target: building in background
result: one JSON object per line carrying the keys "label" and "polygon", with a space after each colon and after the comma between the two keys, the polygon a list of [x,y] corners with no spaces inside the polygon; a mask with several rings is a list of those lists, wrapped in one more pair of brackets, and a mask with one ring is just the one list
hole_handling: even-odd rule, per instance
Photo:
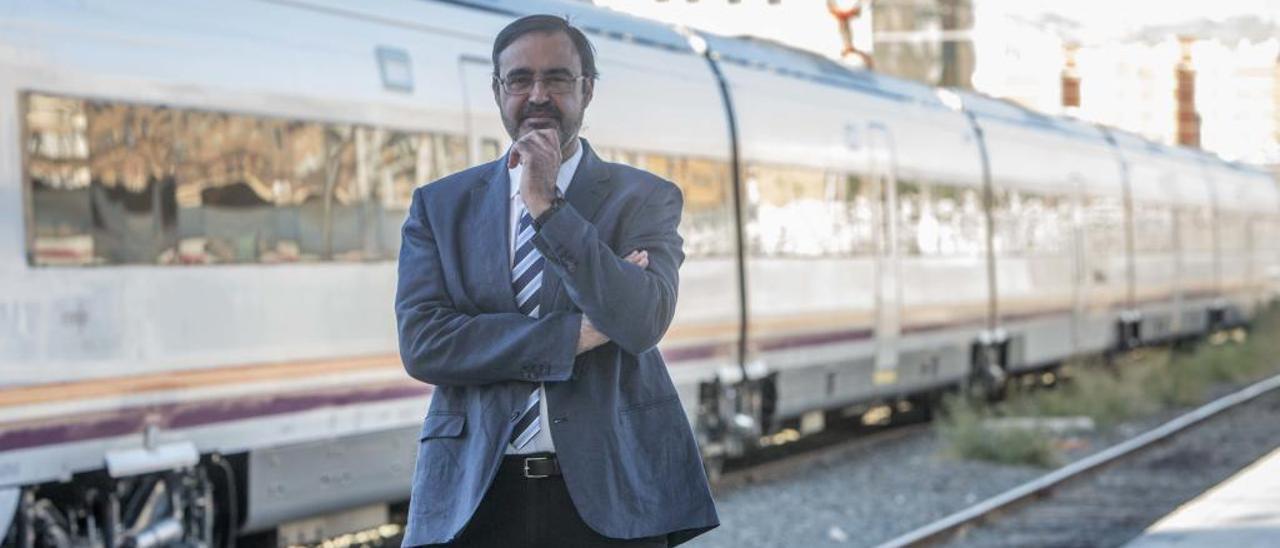
{"label": "building in background", "polygon": [[[1178,142],[1177,68],[1184,54],[1179,36],[1193,38],[1189,51],[1194,74],[1194,108],[1199,117],[1199,146],[1227,159],[1266,165],[1280,165],[1280,37],[1280,25],[1247,15],[1214,24],[1202,23],[1146,27],[1114,39],[1079,42],[1079,25],[1059,18],[1034,20],[978,10],[973,34],[976,65],[973,82],[976,89],[1048,113],[1065,114],[1138,133],[1156,141],[1172,144]],[[1074,45],[1074,71],[1080,78],[1080,107],[1063,107],[1061,76],[1067,61],[1067,49]]]}
{"label": "building in background", "polygon": [[976,61],[973,37],[975,16],[973,0],[879,0],[874,3],[872,18],[874,57],[876,70],[939,86],[972,88]]}

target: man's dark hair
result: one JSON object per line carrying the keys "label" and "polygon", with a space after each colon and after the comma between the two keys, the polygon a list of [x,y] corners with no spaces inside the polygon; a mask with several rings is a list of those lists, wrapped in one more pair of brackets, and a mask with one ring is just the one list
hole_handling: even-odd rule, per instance
{"label": "man's dark hair", "polygon": [[548,33],[563,32],[570,38],[580,56],[582,75],[593,80],[599,76],[595,65],[594,48],[583,32],[569,23],[566,18],[543,14],[536,14],[519,18],[502,29],[495,38],[492,52],[493,76],[498,79],[498,59],[500,54],[512,43],[525,34],[535,32]]}

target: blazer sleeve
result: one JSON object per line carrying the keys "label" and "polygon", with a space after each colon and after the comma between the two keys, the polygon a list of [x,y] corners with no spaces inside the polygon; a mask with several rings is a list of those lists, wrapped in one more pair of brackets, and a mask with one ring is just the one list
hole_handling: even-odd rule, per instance
{"label": "blazer sleeve", "polygon": [[456,309],[445,287],[445,269],[458,266],[443,263],[420,188],[413,195],[409,216],[403,226],[395,304],[401,359],[406,370],[413,378],[436,385],[475,385],[514,380],[535,382],[568,380],[571,376],[581,324],[581,313],[557,311],[535,319],[519,313],[493,313],[465,314]]}
{"label": "blazer sleeve", "polygon": [[683,199],[680,189],[673,184],[664,182],[656,187],[628,216],[622,227],[622,254],[641,248],[648,252],[649,266],[643,269],[624,260],[599,239],[595,226],[566,204],[542,223],[533,241],[547,260],[546,265],[563,280],[567,294],[599,330],[628,353],[639,354],[655,347],[665,333],[673,318],[677,300],[678,270],[684,259],[683,241],[677,230],[681,217]]}

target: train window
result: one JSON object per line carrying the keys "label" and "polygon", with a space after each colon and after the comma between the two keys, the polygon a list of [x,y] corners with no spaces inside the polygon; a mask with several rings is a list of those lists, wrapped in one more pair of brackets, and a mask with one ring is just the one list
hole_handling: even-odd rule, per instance
{"label": "train window", "polygon": [[400,229],[411,202],[413,191],[424,181],[434,180],[439,174],[432,168],[438,164],[433,157],[432,136],[373,128],[359,128],[356,135],[361,169],[359,173],[372,193],[372,199],[369,205],[373,220],[370,238],[375,242],[376,256],[386,259],[394,259],[398,253],[400,242]]}
{"label": "train window", "polygon": [[841,240],[840,226],[844,223],[846,208],[844,203],[828,199],[843,183],[842,177],[830,175],[819,169],[752,164],[747,166],[746,187],[750,221],[747,228],[750,249],[755,255],[774,256],[830,256],[847,252],[849,246]]}
{"label": "train window", "polygon": [[149,107],[127,107],[90,101],[86,106],[90,152],[90,211],[94,229],[94,251],[104,262],[115,263],[156,262],[171,246],[171,232],[175,219],[173,176],[171,169],[169,138],[172,131],[172,113],[168,109]]}
{"label": "train window", "polygon": [[1182,207],[1178,212],[1179,237],[1182,251],[1201,254],[1212,252],[1214,248],[1213,239],[1213,233],[1212,212],[1208,206],[1195,206],[1191,207]]}
{"label": "train window", "polygon": [[1248,219],[1247,214],[1239,212],[1221,211],[1218,216],[1219,241],[1221,250],[1225,253],[1239,253],[1248,250]]}
{"label": "train window", "polygon": [[1084,199],[1083,217],[1087,238],[1088,252],[1094,257],[1109,256],[1119,256],[1125,254],[1124,233],[1125,218],[1122,198],[1110,196],[1095,196]]}
{"label": "train window", "polygon": [[1153,204],[1135,204],[1133,208],[1134,218],[1134,247],[1136,253],[1168,253],[1174,251],[1174,213],[1172,207]]}
{"label": "train window", "polygon": [[59,265],[77,265],[92,264],[98,261],[94,252],[93,225],[90,204],[91,173],[89,163],[88,118],[84,101],[71,99],[32,95],[25,98],[25,134],[26,179],[29,185],[32,216],[29,234],[29,260],[34,264]]}
{"label": "train window", "polygon": [[357,125],[323,123],[59,97],[33,93],[25,95],[26,176],[29,187],[31,224],[30,262],[37,265],[268,263],[323,260],[346,261],[393,260],[398,252],[399,231],[416,186],[467,167],[466,140],[456,135],[395,131]]}
{"label": "train window", "polygon": [[487,162],[495,160],[504,154],[505,149],[498,140],[490,138],[485,138],[480,140],[480,153],[482,162]]}
{"label": "train window", "polygon": [[1068,253],[1072,234],[1073,204],[1070,197],[1038,194],[1014,189],[1001,189],[994,193],[993,215],[995,226],[994,243],[997,253],[1007,256],[1058,256]]}
{"label": "train window", "polygon": [[898,219],[899,225],[898,237],[900,253],[905,256],[917,256],[922,255],[924,251],[921,247],[918,237],[920,226],[924,217],[922,213],[929,198],[926,190],[921,184],[903,179],[899,179],[897,186]]}
{"label": "train window", "polygon": [[1263,255],[1267,256],[1268,263],[1277,259],[1273,254],[1275,250],[1280,249],[1280,220],[1272,215],[1268,215],[1256,218],[1255,230],[1252,240],[1255,254]]}
{"label": "train window", "polygon": [[641,154],[638,158],[638,167],[654,174],[667,180],[674,181],[680,179],[677,169],[677,163],[675,159],[667,155],[653,154]]}
{"label": "train window", "polygon": [[322,125],[295,124],[246,116],[205,112],[185,112],[178,115],[173,138],[176,164],[178,263],[284,262],[318,258],[313,240],[304,252],[302,228],[316,216],[315,207],[300,207],[306,202],[316,200],[324,191],[324,183],[315,175],[324,171],[324,159],[312,155],[324,149],[324,135]]}
{"label": "train window", "polygon": [[466,139],[462,136],[445,134],[433,134],[430,140],[432,149],[431,154],[433,161],[433,171],[430,177],[422,181],[434,181],[447,175],[461,171],[467,168],[469,164]]}
{"label": "train window", "polygon": [[691,256],[696,257],[730,256],[733,252],[735,239],[732,190],[729,167],[726,162],[701,159],[684,159],[683,177],[673,180],[681,189],[684,197],[684,211],[682,216],[681,231],[685,241],[685,252]]}
{"label": "train window", "polygon": [[843,205],[841,218],[837,219],[838,223],[836,238],[844,246],[840,249],[847,256],[863,256],[874,255],[877,251],[877,224],[879,217],[881,194],[880,187],[873,179],[854,174],[838,174],[836,183],[836,187],[842,187],[840,194],[836,197]]}
{"label": "train window", "polygon": [[985,248],[984,235],[985,225],[979,189],[939,184],[925,184],[908,181],[899,181],[898,193],[900,230],[899,234],[900,248],[903,254],[909,256],[936,256],[947,257],[980,255]]}
{"label": "train window", "polygon": [[735,247],[732,184],[728,162],[709,159],[648,153],[605,147],[597,150],[598,154],[607,161],[629,165],[646,170],[672,182],[681,188],[684,200],[680,232],[684,240],[684,251],[688,257],[712,257],[732,255]]}

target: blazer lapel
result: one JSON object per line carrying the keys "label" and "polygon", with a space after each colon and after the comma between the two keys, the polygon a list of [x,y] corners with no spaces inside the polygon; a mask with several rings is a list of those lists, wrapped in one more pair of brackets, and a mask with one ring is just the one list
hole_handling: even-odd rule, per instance
{"label": "blazer lapel", "polygon": [[604,162],[596,155],[586,140],[582,139],[580,143],[583,148],[583,155],[566,194],[566,199],[583,218],[593,222],[595,214],[612,188],[610,182],[608,169]]}
{"label": "blazer lapel", "polygon": [[[607,165],[595,154],[586,139],[581,139],[580,144],[583,148],[582,157],[566,193],[565,199],[581,217],[594,224],[594,216],[612,189],[612,185]],[[565,308],[567,299],[561,279],[555,275],[547,275],[548,270],[544,272],[540,297],[541,303],[541,310],[548,311]]]}
{"label": "blazer lapel", "polygon": [[505,156],[494,163],[494,168],[472,190],[470,220],[468,224],[468,235],[473,244],[469,247],[472,252],[465,260],[474,262],[479,279],[476,288],[481,292],[478,299],[484,309],[498,311],[517,311],[510,275],[510,244],[509,179]]}

